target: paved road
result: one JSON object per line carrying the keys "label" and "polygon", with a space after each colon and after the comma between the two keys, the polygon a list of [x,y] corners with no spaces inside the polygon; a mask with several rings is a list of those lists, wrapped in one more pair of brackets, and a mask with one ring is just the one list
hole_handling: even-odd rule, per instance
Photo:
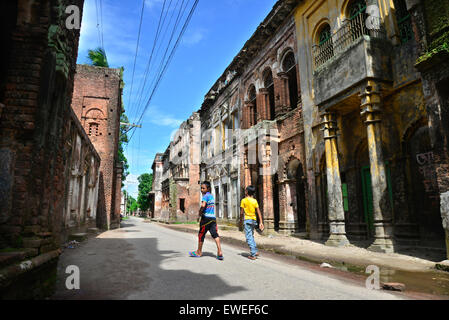
{"label": "paved road", "polygon": [[[246,258],[247,250],[233,246],[223,244],[224,261],[218,261],[215,257],[217,251],[214,243],[208,234],[205,242],[203,258],[190,258],[187,252],[195,249],[197,238],[192,234],[175,231],[153,223],[145,223],[140,218],[131,218],[118,230],[109,231],[80,245],[74,249],[66,249],[61,256],[58,267],[58,289],[53,299],[124,299],[179,300],[183,299],[196,300],[246,300],[251,299],[262,300],[339,299],[400,299],[404,297],[381,291],[366,290],[361,283],[349,281],[334,275],[312,270],[277,259],[274,255],[264,256],[254,262]],[[80,290],[69,290],[65,289],[66,269],[70,265],[77,265],[80,270]]]}

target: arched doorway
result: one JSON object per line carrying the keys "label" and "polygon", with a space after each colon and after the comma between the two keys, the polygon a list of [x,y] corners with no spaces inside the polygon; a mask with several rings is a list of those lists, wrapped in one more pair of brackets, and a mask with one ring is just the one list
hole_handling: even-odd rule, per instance
{"label": "arched doorway", "polygon": [[296,109],[298,102],[298,95],[299,97],[298,88],[296,60],[293,51],[289,51],[285,56],[283,60],[282,65],[283,71],[287,74],[288,78],[289,101],[290,105],[290,110]]}
{"label": "arched doorway", "polygon": [[292,197],[290,205],[293,206],[294,211],[297,222],[297,232],[306,232],[307,220],[306,211],[305,190],[304,175],[302,166],[299,160],[294,158],[288,162],[287,167],[286,173],[289,184],[291,197]]}
{"label": "arched doorway", "polygon": [[415,130],[407,139],[406,146],[406,150],[409,161],[408,162],[409,182],[411,186],[412,193],[409,199],[410,207],[418,223],[421,242],[424,245],[434,246],[443,248],[445,245],[445,235],[441,220],[439,201],[440,201],[438,184],[434,161],[434,155],[430,140],[429,129],[427,125],[423,125]]}

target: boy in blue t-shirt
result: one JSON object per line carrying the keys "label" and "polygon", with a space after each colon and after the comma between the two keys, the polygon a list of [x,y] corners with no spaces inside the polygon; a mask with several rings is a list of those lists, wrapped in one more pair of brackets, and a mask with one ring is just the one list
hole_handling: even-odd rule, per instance
{"label": "boy in blue t-shirt", "polygon": [[217,260],[224,260],[222,253],[218,232],[218,228],[216,222],[214,196],[210,193],[211,189],[210,183],[206,181],[202,183],[201,187],[201,191],[203,196],[201,206],[199,212],[200,224],[200,228],[198,236],[198,247],[197,251],[192,251],[188,253],[192,257],[202,257],[202,249],[206,233],[209,231],[211,235],[214,239],[216,243],[217,247]]}

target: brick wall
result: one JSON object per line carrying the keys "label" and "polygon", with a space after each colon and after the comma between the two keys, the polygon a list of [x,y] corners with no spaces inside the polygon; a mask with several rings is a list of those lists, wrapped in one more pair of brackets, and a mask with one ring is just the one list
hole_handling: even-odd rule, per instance
{"label": "brick wall", "polygon": [[[52,1],[48,0],[39,2],[17,1],[2,2],[0,12],[2,22],[9,21],[1,33],[3,43],[8,45],[2,53],[0,84],[0,104],[4,104],[0,117],[0,183],[1,187],[0,206],[0,247],[20,247],[25,245],[23,240],[25,236],[41,233],[54,238],[57,243],[61,230],[66,191],[67,165],[70,158],[66,143],[69,138],[65,129],[71,121],[70,105],[78,47],[79,31],[66,29],[64,11],[69,1]],[[83,7],[83,0],[74,0],[69,3]]]}
{"label": "brick wall", "polygon": [[100,173],[100,186],[99,205],[97,217],[98,224],[102,228],[109,229],[112,221],[115,226],[119,215],[115,209],[116,203],[119,208],[120,199],[121,179],[117,179],[117,159],[120,125],[122,82],[119,69],[104,68],[84,65],[78,65],[75,80],[73,96],[72,107],[100,156],[101,160]]}

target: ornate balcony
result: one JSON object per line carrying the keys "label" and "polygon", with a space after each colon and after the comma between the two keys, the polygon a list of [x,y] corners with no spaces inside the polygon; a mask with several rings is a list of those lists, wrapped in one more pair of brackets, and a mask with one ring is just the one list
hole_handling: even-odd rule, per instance
{"label": "ornate balcony", "polygon": [[368,78],[375,79],[388,82],[392,80],[391,69],[391,62],[388,54],[391,49],[391,43],[387,40],[386,33],[381,23],[380,18],[370,17],[363,14],[345,22],[328,40],[313,48],[315,103],[320,106],[326,104],[332,98],[341,94],[362,81]]}

